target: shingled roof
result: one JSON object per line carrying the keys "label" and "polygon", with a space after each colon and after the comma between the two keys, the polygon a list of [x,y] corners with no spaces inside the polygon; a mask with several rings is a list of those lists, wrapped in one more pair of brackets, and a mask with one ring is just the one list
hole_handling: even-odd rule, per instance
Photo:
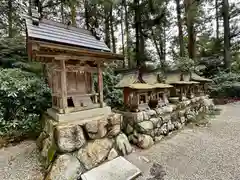
{"label": "shingled roof", "polygon": [[122,79],[120,81],[115,87],[118,88],[123,88],[128,87],[132,84],[140,82],[139,81],[138,77],[138,73],[137,71],[133,72],[134,71],[130,72],[125,74],[124,73]]}
{"label": "shingled roof", "polygon": [[141,79],[139,79],[139,70],[132,70],[128,72],[124,71],[126,72],[122,75],[122,78],[120,82],[114,87],[119,88],[123,88],[128,87],[132,89],[146,89],[163,88],[161,89],[167,88],[169,88],[174,87],[168,84],[163,84],[158,82],[158,75],[155,73],[143,73]]}
{"label": "shingled roof", "polygon": [[96,37],[92,35],[93,34],[89,31],[84,29],[78,28],[53,21],[44,19],[39,20],[38,24],[33,23],[33,22],[32,18],[26,18],[25,21],[26,21],[27,33],[28,38],[49,42],[61,44],[74,46],[103,51],[110,52],[110,50],[104,42],[96,39]]}
{"label": "shingled roof", "polygon": [[202,77],[198,75],[195,73],[191,73],[191,80],[199,82],[212,82],[212,80],[207,78]]}
{"label": "shingled roof", "polygon": [[181,73],[175,72],[171,73],[167,73],[166,76],[165,82],[169,84],[173,84],[172,83],[180,81],[181,77]]}
{"label": "shingled roof", "polygon": [[143,73],[142,76],[143,81],[147,83],[153,85],[151,84],[155,84],[158,83],[157,76],[157,74],[153,73]]}

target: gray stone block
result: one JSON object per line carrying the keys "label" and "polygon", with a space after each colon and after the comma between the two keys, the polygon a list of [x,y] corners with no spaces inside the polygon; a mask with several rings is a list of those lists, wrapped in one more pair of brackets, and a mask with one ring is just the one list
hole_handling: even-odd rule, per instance
{"label": "gray stone block", "polygon": [[81,175],[81,179],[84,180],[130,180],[134,179],[141,174],[141,173],[140,169],[139,169],[128,161],[122,157],[118,157],[110,161],[105,163]]}

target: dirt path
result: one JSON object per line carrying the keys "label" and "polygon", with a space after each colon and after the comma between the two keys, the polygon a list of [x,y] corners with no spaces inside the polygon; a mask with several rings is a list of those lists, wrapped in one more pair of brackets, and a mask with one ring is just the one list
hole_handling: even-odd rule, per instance
{"label": "dirt path", "polygon": [[[163,166],[163,169],[166,173],[165,180],[240,180],[240,103],[222,106],[223,111],[217,118],[212,120],[209,127],[204,127],[186,128],[170,138],[164,140],[147,150],[141,150],[131,154],[126,158],[129,160],[140,168],[143,172],[143,176],[137,179],[140,180],[146,180],[150,177],[149,170],[152,166],[154,162]],[[26,141],[14,146],[0,149],[0,180],[42,180],[41,166],[38,160],[38,152],[34,141]]]}
{"label": "dirt path", "polygon": [[166,140],[164,140],[147,150],[144,150],[133,153],[126,158],[139,167],[143,172],[144,176],[139,178],[139,180],[145,180],[152,176],[149,175],[149,170],[154,162],[163,166],[163,169],[166,173],[165,180],[240,180],[240,103],[226,105],[221,107],[223,110],[219,116],[215,119],[211,120],[211,124],[207,127],[202,127],[186,128],[172,137]]}
{"label": "dirt path", "polygon": [[36,145],[34,141],[25,141],[17,145],[0,149],[0,179],[3,180],[42,180],[41,166],[38,160],[38,157],[39,153],[37,150]]}

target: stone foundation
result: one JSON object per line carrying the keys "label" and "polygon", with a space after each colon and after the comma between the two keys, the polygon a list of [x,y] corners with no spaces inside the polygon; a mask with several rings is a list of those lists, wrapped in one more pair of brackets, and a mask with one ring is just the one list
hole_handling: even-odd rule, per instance
{"label": "stone foundation", "polygon": [[108,117],[102,116],[97,116],[93,118],[86,119],[83,121],[80,120],[67,122],[68,121],[60,121],[58,122],[47,114],[44,115],[42,119],[43,125],[43,131],[39,137],[37,143],[44,161],[45,167],[49,170],[45,179],[49,180],[60,179],[75,179],[79,178],[81,174],[101,164],[102,163],[113,159],[120,155],[125,155],[132,152],[132,148],[126,135],[121,132],[122,122],[122,115],[115,113],[111,113]]}
{"label": "stone foundation", "polygon": [[201,96],[179,102],[178,100],[174,99],[174,104],[169,104],[164,107],[137,112],[122,112],[118,111],[107,116],[103,115],[95,116],[90,118],[90,114],[88,114],[89,118],[82,120],[78,120],[64,121],[66,120],[57,121],[47,114],[44,115],[42,120],[43,124],[43,131],[39,137],[37,143],[44,161],[47,172],[45,180],[61,180],[79,179],[83,173],[93,168],[98,166],[104,162],[109,161],[121,155],[125,155],[132,152],[132,147],[129,141],[143,149],[151,147],[156,142],[160,141],[163,137],[167,135],[172,131],[180,129],[188,122],[193,121],[199,118],[203,118],[210,111],[214,110],[214,105],[211,99],[206,96]]}
{"label": "stone foundation", "polygon": [[125,134],[127,134],[129,141],[134,144],[143,149],[151,147],[154,143],[160,140],[171,132],[180,129],[188,122],[203,118],[205,118],[205,115],[210,111],[214,109],[214,105],[211,99],[208,98],[208,96],[203,96],[197,97],[191,99],[187,99],[180,102],[175,99],[173,104],[169,104],[166,106],[160,108],[152,109],[147,110],[134,113],[135,112],[124,112],[116,111],[123,115],[123,130]]}

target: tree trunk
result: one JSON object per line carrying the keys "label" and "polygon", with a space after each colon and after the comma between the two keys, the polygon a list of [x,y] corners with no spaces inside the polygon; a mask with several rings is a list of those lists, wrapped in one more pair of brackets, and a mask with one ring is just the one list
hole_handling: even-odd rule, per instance
{"label": "tree trunk", "polygon": [[130,55],[130,42],[129,29],[128,14],[128,12],[126,0],[123,0],[124,9],[125,13],[125,25],[126,41],[126,51],[127,55],[126,55],[128,62],[128,67],[131,68],[132,66]]}
{"label": "tree trunk", "polygon": [[194,60],[196,56],[196,37],[194,28],[194,24],[190,23],[188,26],[188,37],[189,35],[188,39],[189,37],[188,42],[188,46],[189,58],[193,59]]}
{"label": "tree trunk", "polygon": [[126,65],[126,59],[125,48],[124,44],[125,46],[124,33],[123,24],[124,22],[123,9],[121,9],[121,33],[122,47],[122,53],[125,58],[124,59],[123,66],[125,69]]}
{"label": "tree trunk", "polygon": [[178,28],[179,34],[178,33],[178,38],[180,49],[180,57],[184,57],[184,46],[183,33],[182,26],[181,13],[180,0],[175,0],[176,2],[177,19]]}
{"label": "tree trunk", "polygon": [[137,67],[140,67],[141,66],[140,53],[140,27],[139,29],[140,25],[140,16],[139,12],[140,14],[139,9],[139,0],[134,0],[135,18],[134,16],[135,25],[136,41],[135,47],[136,57]]}
{"label": "tree trunk", "polygon": [[144,56],[145,58],[144,54],[145,55],[144,51],[145,53],[145,39],[143,34],[143,30],[140,22],[139,25],[139,37],[140,35],[139,44],[139,59],[140,57],[139,61],[140,59],[140,64],[143,63],[144,58],[143,60]]}
{"label": "tree trunk", "polygon": [[160,53],[160,58],[162,70],[166,69],[165,68],[165,48],[164,37],[161,35],[165,32],[163,31],[162,30],[159,41]]}
{"label": "tree trunk", "polygon": [[113,11],[113,7],[111,3],[110,16],[110,21],[111,33],[112,45],[112,49],[113,53],[116,53],[116,45],[114,31],[114,24],[113,20],[114,22]]}
{"label": "tree trunk", "polygon": [[76,28],[76,0],[71,0],[70,3],[71,16],[72,26],[75,26]]}
{"label": "tree trunk", "polygon": [[28,6],[29,4],[28,9],[28,15],[31,16],[32,16],[32,0],[28,0]]}
{"label": "tree trunk", "polygon": [[166,24],[164,21],[163,31],[162,44],[163,42],[162,46],[163,50],[162,49],[163,54],[162,52],[163,65],[165,69],[166,55],[166,37],[167,39],[166,34]]}
{"label": "tree trunk", "polygon": [[109,15],[108,11],[106,7],[104,7],[105,21],[105,42],[108,47],[111,48],[110,33],[110,28],[109,19]]}
{"label": "tree trunk", "polygon": [[13,36],[13,13],[12,0],[8,0],[8,37],[12,38]]}
{"label": "tree trunk", "polygon": [[158,56],[159,56],[161,67],[165,66],[164,65],[163,60],[162,62],[162,57],[160,49],[158,45],[158,44],[155,33],[154,32],[152,28],[152,37],[155,47],[157,51]]}
{"label": "tree trunk", "polygon": [[195,27],[194,27],[196,11],[197,7],[196,7],[197,5],[195,0],[184,0],[185,7],[186,19],[187,23],[188,41],[188,48],[189,58],[193,59],[194,60],[196,56],[196,36]]}
{"label": "tree trunk", "polygon": [[89,9],[88,4],[88,0],[84,0],[84,4],[85,14],[85,22],[87,30],[90,30],[89,21],[89,17],[90,19],[89,14]]}
{"label": "tree trunk", "polygon": [[215,0],[215,4],[216,16],[216,38],[219,39],[219,17],[218,8],[219,4],[218,6],[218,0]]}
{"label": "tree trunk", "polygon": [[231,61],[230,50],[230,35],[229,18],[229,4],[228,0],[223,0],[223,12],[224,28],[224,58],[225,68],[228,70],[230,70]]}
{"label": "tree trunk", "polygon": [[61,0],[60,4],[61,8],[60,6],[61,10],[60,8],[61,12],[61,19],[62,23],[65,23],[64,16],[64,0]]}

